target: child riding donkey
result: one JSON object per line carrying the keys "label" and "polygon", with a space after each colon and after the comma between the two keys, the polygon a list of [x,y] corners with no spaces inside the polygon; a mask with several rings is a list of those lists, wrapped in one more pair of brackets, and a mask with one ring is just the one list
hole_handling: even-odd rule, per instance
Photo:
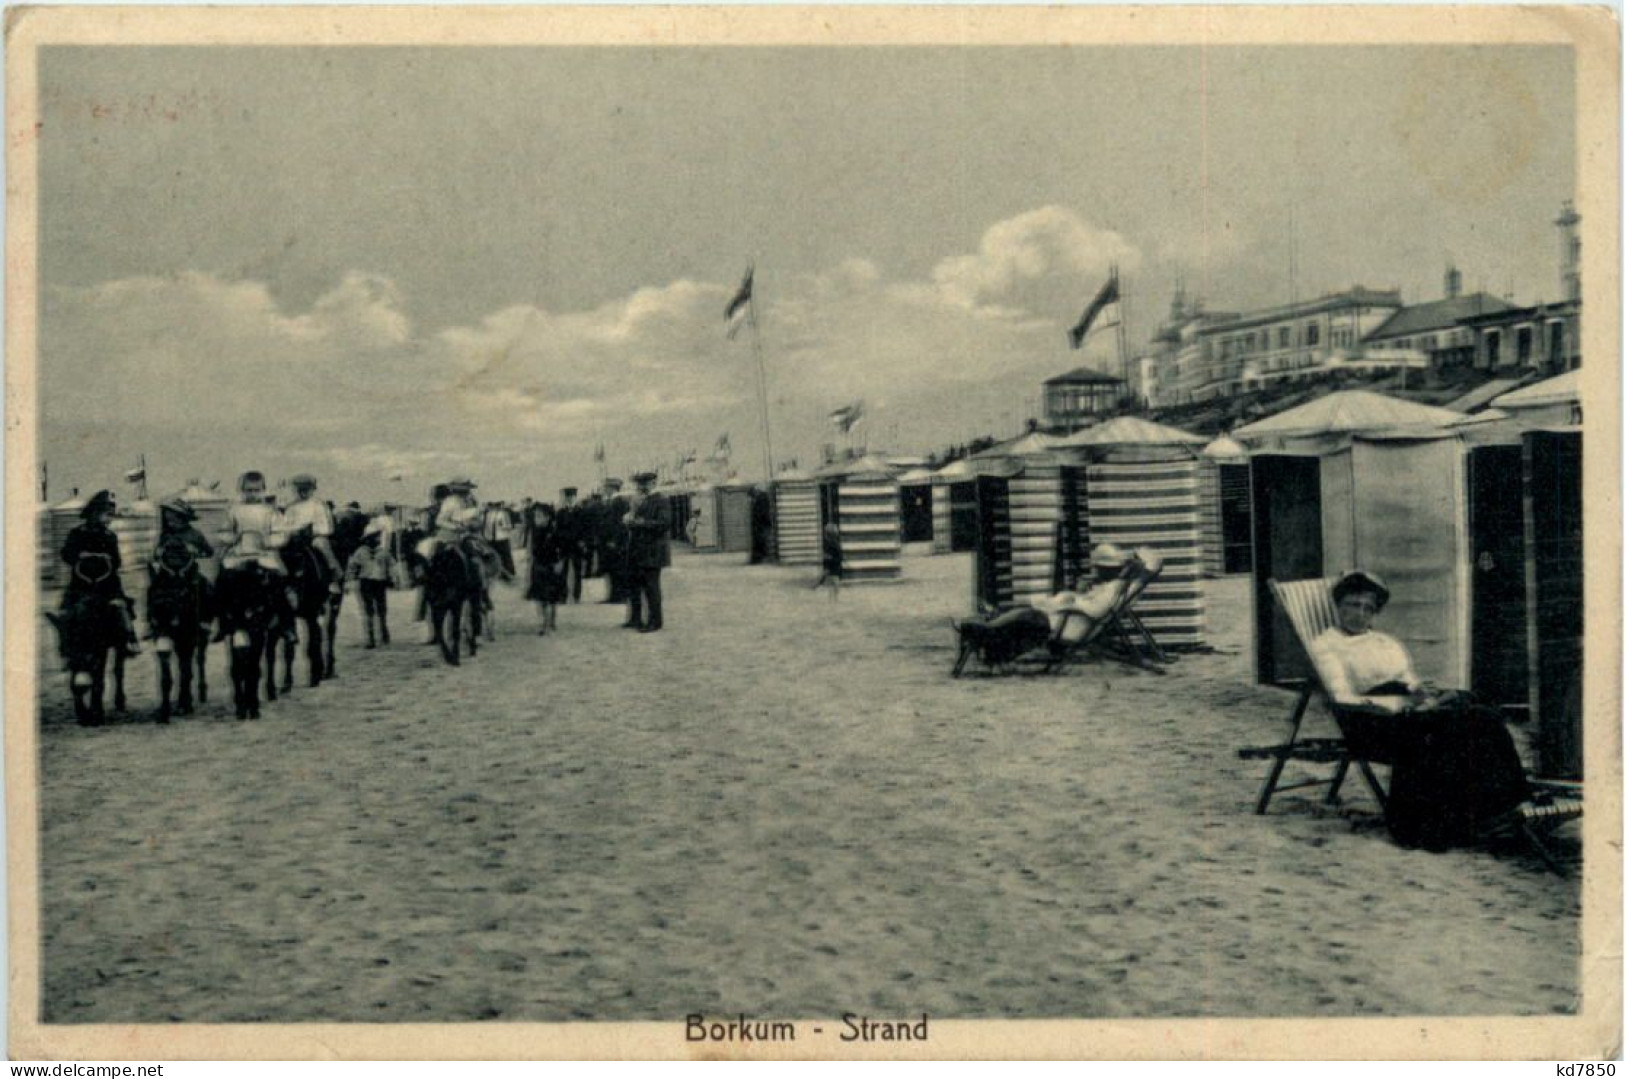
{"label": "child riding donkey", "polygon": [[61,650],[69,666],[76,717],[82,725],[93,726],[104,722],[103,701],[106,665],[109,655],[113,656],[115,683],[115,710],[122,712],[127,708],[122,685],[124,658],[140,654],[134,627],[133,601],[125,594],[120,576],[122,564],[117,537],[108,526],[116,507],[114,496],[106,490],[95,493],[80,513],[83,521],[68,534],[60,555],[71,570],[58,613],[48,616],[59,632]]}

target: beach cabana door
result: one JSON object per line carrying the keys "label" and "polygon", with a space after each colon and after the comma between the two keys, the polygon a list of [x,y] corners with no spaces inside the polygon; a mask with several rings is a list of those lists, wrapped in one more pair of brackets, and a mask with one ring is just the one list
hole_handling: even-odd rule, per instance
{"label": "beach cabana door", "polygon": [[1581,439],[1578,432],[1536,432],[1527,433],[1524,444],[1526,587],[1532,612],[1528,632],[1531,713],[1536,732],[1539,773],[1547,777],[1579,779],[1582,775],[1582,691],[1585,569],[1582,548]]}
{"label": "beach cabana door", "polygon": [[1522,705],[1528,702],[1527,609],[1523,524],[1522,447],[1497,445],[1475,447],[1469,453],[1469,525],[1471,548],[1471,610],[1470,689],[1478,699],[1493,705]]}
{"label": "beach cabana door", "polygon": [[1254,576],[1255,671],[1258,683],[1273,684],[1312,677],[1312,667],[1303,646],[1299,643],[1285,612],[1275,603],[1267,584],[1271,578],[1284,583],[1324,576],[1321,492],[1321,460],[1317,457],[1260,454],[1251,459],[1251,476]]}
{"label": "beach cabana door", "polygon": [[1011,602],[1013,595],[1013,575],[1009,496],[1009,481],[1003,477],[983,476],[976,480],[978,516],[978,531],[976,551],[976,598],[979,603],[994,607]]}

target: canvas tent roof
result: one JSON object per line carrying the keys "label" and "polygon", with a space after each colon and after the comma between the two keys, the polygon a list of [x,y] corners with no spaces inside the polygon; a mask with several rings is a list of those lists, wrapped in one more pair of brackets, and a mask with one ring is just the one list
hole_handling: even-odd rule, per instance
{"label": "canvas tent roof", "polygon": [[1491,406],[1506,409],[1532,408],[1573,403],[1580,401],[1579,369],[1533,384],[1492,399]]}
{"label": "canvas tent roof", "polygon": [[1042,432],[1033,431],[997,444],[972,455],[971,460],[978,460],[1014,456],[1024,456],[1049,452],[1059,444],[1060,440]]}
{"label": "canvas tent roof", "polygon": [[1121,416],[1104,422],[1058,440],[1055,445],[1062,447],[1133,445],[1200,445],[1207,441],[1206,437],[1137,417]]}
{"label": "canvas tent roof", "polygon": [[1227,459],[1244,458],[1247,454],[1245,447],[1228,435],[1222,435],[1205,446],[1201,451],[1204,456],[1217,459]]}
{"label": "canvas tent roof", "polygon": [[900,485],[911,485],[915,486],[929,484],[933,474],[929,469],[919,468],[908,471],[897,478]]}
{"label": "canvas tent roof", "polygon": [[935,473],[936,478],[949,482],[963,482],[975,479],[977,472],[967,459],[960,459],[945,465]]}
{"label": "canvas tent roof", "polygon": [[854,460],[843,460],[834,462],[818,470],[814,475],[819,478],[828,478],[864,474],[878,474],[891,475],[895,472],[883,459],[871,454]]}
{"label": "canvas tent roof", "polygon": [[1309,435],[1409,428],[1436,427],[1456,422],[1460,414],[1448,410],[1362,390],[1347,390],[1332,393],[1242,427],[1233,432],[1234,439],[1243,440],[1295,435]]}
{"label": "canvas tent roof", "polygon": [[1445,407],[1453,411],[1465,413],[1473,412],[1484,407],[1493,399],[1516,388],[1522,380],[1514,379],[1494,379],[1452,401],[1446,403]]}

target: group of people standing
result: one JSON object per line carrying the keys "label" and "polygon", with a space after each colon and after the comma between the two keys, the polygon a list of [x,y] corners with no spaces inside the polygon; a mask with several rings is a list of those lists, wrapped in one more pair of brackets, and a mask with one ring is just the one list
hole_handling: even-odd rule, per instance
{"label": "group of people standing", "polygon": [[531,557],[527,598],[537,603],[542,619],[540,634],[556,628],[557,607],[567,602],[581,602],[583,579],[598,577],[607,578],[607,593],[603,602],[627,604],[627,616],[622,627],[647,633],[658,632],[665,624],[660,572],[670,565],[671,504],[665,495],[654,491],[655,473],[647,472],[633,476],[634,491],[624,492],[620,479],[605,479],[603,490],[578,503],[578,488],[566,487],[560,491],[560,504],[533,503],[522,514],[520,529],[523,545]]}

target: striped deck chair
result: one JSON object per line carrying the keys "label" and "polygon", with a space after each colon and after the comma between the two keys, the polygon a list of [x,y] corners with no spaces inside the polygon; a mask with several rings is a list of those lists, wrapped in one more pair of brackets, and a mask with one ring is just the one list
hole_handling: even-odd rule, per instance
{"label": "striped deck chair", "polygon": [[1169,663],[1169,657],[1133,609],[1133,605],[1160,576],[1163,569],[1163,561],[1160,555],[1149,549],[1135,551],[1123,573],[1126,584],[1121,601],[1106,619],[1100,636],[1103,644],[1102,655],[1157,674],[1166,673],[1161,666]]}
{"label": "striped deck chair", "polygon": [[[1333,705],[1318,675],[1303,680],[1290,718],[1289,739],[1279,745],[1242,748],[1237,755],[1243,759],[1273,759],[1254,812],[1263,815],[1275,793],[1327,784],[1326,804],[1335,803],[1351,765],[1357,766],[1379,804],[1386,807],[1386,792],[1370,766],[1370,758],[1352,751],[1345,738],[1300,738],[1301,727],[1310,701],[1318,697],[1324,701],[1341,726],[1342,707]],[[1337,623],[1329,580],[1322,578],[1282,583],[1271,579],[1267,584],[1277,603],[1283,608],[1302,647],[1312,656],[1310,645],[1322,633]],[[1280,780],[1288,761],[1335,766],[1331,775],[1302,779],[1282,786]]]}
{"label": "striped deck chair", "polygon": [[1096,654],[1106,631],[1131,601],[1131,590],[1127,586],[1120,591],[1103,617],[1093,620],[1077,611],[1065,611],[1056,625],[1046,633],[1009,640],[990,640],[975,630],[972,624],[952,623],[959,640],[959,651],[950,675],[956,678],[963,674],[973,656],[985,667],[1005,672],[1016,671],[1020,662],[1033,659],[1042,660],[1036,669],[1046,674],[1055,673],[1070,662]]}

